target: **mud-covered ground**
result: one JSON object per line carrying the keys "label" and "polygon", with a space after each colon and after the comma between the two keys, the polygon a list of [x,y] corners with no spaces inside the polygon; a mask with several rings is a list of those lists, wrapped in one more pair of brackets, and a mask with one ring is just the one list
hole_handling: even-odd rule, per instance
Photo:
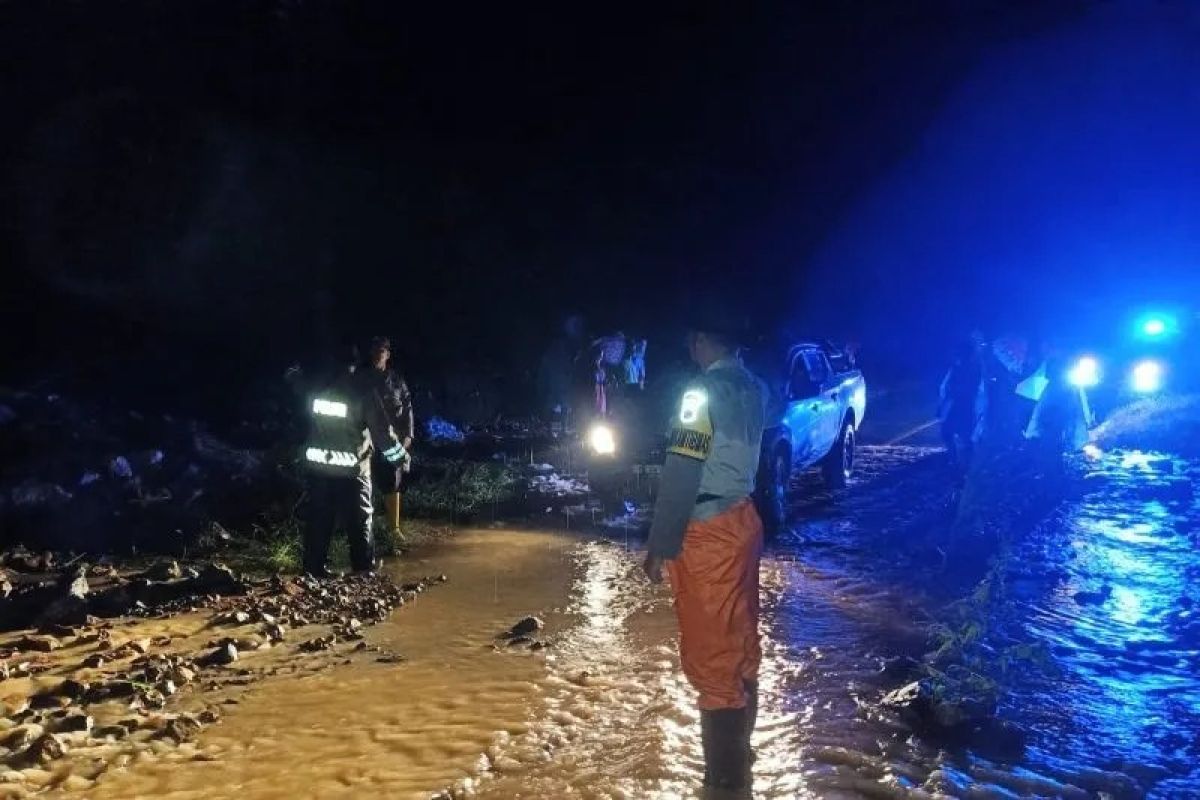
{"label": "mud-covered ground", "polygon": [[[677,798],[697,794],[700,756],[692,693],[677,668],[675,623],[666,591],[641,579],[636,542],[570,532],[498,529],[468,531],[388,567],[389,587],[444,574],[450,579],[376,625],[351,625],[346,606],[266,647],[239,639],[270,640],[262,604],[288,593],[281,585],[251,586],[248,595],[159,620],[111,620],[77,632],[52,653],[21,657],[51,664],[35,677],[0,681],[7,699],[54,693],[65,677],[101,686],[134,668],[182,666],[196,677],[170,696],[148,680],[134,680],[134,696],[83,707],[92,729],[49,733],[67,752],[52,759],[28,752],[57,721],[17,722],[10,706],[10,728],[40,724],[9,746],[6,792],[97,797],[296,797]],[[1032,522],[1007,562],[1003,590],[992,592],[975,652],[991,653],[988,678],[999,687],[995,717],[1006,724],[1007,746],[939,740],[883,699],[923,670],[946,607],[974,584],[944,559],[954,513],[950,483],[937,452],[920,446],[864,447],[858,476],[848,493],[831,497],[805,477],[797,483],[793,527],[766,555],[763,574],[763,713],[756,738],[755,797],[1200,797],[1200,679],[1198,673],[1195,467],[1178,459],[1124,451],[1079,464],[1060,501]],[[148,640],[150,650],[84,673],[80,663],[100,649],[99,630],[124,654],[130,640]],[[545,627],[509,640],[497,636],[530,613]],[[246,646],[235,663],[211,662],[227,642]],[[326,587],[292,581],[293,591],[319,598]],[[344,586],[351,607],[365,593]]]}
{"label": "mud-covered ground", "polygon": [[[261,681],[318,672],[359,660],[399,665],[402,656],[365,642],[364,631],[447,579],[439,575],[399,584],[377,575],[318,580],[306,577],[245,580],[219,564],[196,569],[165,561],[138,575],[113,574],[113,569],[79,566],[68,573],[78,593],[66,596],[98,613],[110,608],[98,600],[120,595],[132,604],[128,613],[105,617],[84,614],[72,624],[43,621],[38,627],[0,637],[0,686],[5,717],[0,722],[0,797],[18,797],[44,791],[92,789],[105,774],[159,758],[169,763],[210,758],[195,742],[204,728],[220,722],[226,710],[237,705],[241,694]],[[108,581],[100,592],[79,591],[89,573]]]}

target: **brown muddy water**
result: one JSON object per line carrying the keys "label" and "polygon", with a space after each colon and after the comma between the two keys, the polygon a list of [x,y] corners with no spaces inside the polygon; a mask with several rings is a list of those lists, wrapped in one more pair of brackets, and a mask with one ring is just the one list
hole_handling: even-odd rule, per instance
{"label": "brown muddy water", "polygon": [[[1200,797],[1196,725],[1200,718],[1194,609],[1200,523],[1192,465],[1114,456],[1095,466],[1082,495],[1066,502],[1030,539],[1023,563],[1047,567],[1018,571],[1002,625],[1008,635],[1048,645],[1056,668],[1019,679],[1001,713],[1030,731],[1030,751],[1022,763],[1001,764],[967,752],[942,752],[875,711],[884,658],[924,650],[923,619],[932,602],[920,588],[942,580],[930,565],[898,543],[944,514],[946,479],[933,453],[916,448],[864,448],[861,473],[848,496],[834,501],[801,493],[793,529],[763,562],[763,671],[755,798],[825,798]],[[466,531],[436,549],[391,567],[401,580],[445,572],[451,581],[369,631],[369,640],[408,657],[401,665],[359,660],[313,675],[268,679],[247,693],[185,756],[147,753],[103,776],[89,798],[481,798],[635,798],[665,800],[698,796],[701,759],[694,697],[677,666],[675,624],[667,591],[641,579],[637,549],[577,533],[499,530]],[[494,649],[495,635],[529,613],[545,618],[547,650]]]}
{"label": "brown muddy water", "polygon": [[[371,630],[372,641],[403,653],[409,660],[401,665],[354,663],[318,675],[265,682],[229,711],[223,723],[204,732],[197,747],[208,761],[164,761],[148,755],[107,774],[89,798],[237,798],[362,797],[428,798],[444,790],[480,798],[675,798],[695,795],[701,761],[693,695],[680,674],[675,653],[675,625],[667,592],[640,579],[638,555],[617,544],[567,534],[489,530],[466,532],[427,557],[395,566],[400,576],[445,572],[451,583]],[[833,796],[812,788],[836,777],[834,769],[811,757],[820,747],[875,751],[878,731],[854,720],[854,700],[845,687],[853,675],[842,668],[835,682],[822,677],[826,661],[852,642],[820,637],[801,647],[779,641],[767,629],[763,680],[764,706],[758,735],[757,796],[765,797]],[[803,611],[807,625],[824,626],[822,615],[853,618],[872,628],[896,617],[887,597],[871,596],[793,562],[769,560],[763,569],[767,605],[794,604],[796,591],[822,597],[821,604]],[[492,649],[495,635],[529,612],[543,616],[552,646],[543,652]],[[822,755],[827,762],[854,757],[830,751]],[[861,671],[865,679],[876,666],[864,660]]]}

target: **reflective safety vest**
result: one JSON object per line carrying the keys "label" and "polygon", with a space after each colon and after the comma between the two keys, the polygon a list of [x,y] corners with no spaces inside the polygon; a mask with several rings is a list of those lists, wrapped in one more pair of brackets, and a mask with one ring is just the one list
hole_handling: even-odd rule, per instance
{"label": "reflective safety vest", "polygon": [[303,455],[306,466],[317,473],[332,476],[355,477],[369,472],[370,440],[365,431],[365,425],[360,404],[348,389],[352,388],[351,381],[345,379],[328,389],[311,395],[308,401],[309,433]]}
{"label": "reflective safety vest", "polygon": [[[755,476],[758,467],[765,417],[766,394],[760,381],[736,360],[730,359],[712,364],[702,377],[687,388],[681,399],[678,413],[668,437],[667,453],[702,462],[699,496],[723,499],[723,507],[753,493]],[[698,518],[705,518],[711,508],[697,508]]]}

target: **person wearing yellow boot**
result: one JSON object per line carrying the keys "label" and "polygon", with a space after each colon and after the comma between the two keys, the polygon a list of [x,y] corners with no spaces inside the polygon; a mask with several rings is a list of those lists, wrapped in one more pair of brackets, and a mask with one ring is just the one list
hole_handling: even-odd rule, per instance
{"label": "person wearing yellow boot", "polygon": [[389,418],[389,422],[400,440],[407,455],[400,463],[381,461],[376,465],[376,485],[383,496],[387,527],[395,540],[401,539],[400,522],[402,502],[400,493],[404,473],[411,468],[411,448],[415,432],[415,419],[411,394],[404,380],[390,366],[392,351],[390,340],[385,337],[376,337],[371,341],[368,356],[369,362],[367,372],[369,379]]}

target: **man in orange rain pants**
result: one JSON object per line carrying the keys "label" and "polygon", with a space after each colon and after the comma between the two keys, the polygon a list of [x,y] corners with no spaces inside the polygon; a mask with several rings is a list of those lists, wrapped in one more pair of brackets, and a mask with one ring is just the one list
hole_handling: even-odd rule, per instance
{"label": "man in orange rain pants", "polygon": [[750,498],[758,465],[767,396],[762,383],[739,362],[735,325],[712,313],[694,323],[688,337],[689,354],[704,372],[682,394],[669,440],[644,568],[651,581],[661,582],[664,565],[669,577],[679,622],[681,661],[686,677],[699,694],[706,784],[716,796],[748,789],[751,757],[749,739],[757,709],[757,680],[761,653],[758,629],[759,601],[759,566],[763,534],[762,523]]}

